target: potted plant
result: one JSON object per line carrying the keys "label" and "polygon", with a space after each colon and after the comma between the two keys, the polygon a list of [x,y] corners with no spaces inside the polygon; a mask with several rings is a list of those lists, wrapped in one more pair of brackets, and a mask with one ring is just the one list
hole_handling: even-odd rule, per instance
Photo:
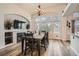
{"label": "potted plant", "polygon": [[5,29],[11,29],[12,24],[10,20],[8,20],[4,23]]}

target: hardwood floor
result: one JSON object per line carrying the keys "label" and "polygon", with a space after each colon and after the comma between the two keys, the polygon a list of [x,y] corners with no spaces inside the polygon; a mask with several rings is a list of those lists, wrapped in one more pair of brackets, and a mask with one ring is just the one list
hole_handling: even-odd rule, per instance
{"label": "hardwood floor", "polygon": [[[68,42],[64,42],[60,40],[49,40],[49,44],[47,50],[45,51],[42,47],[41,50],[41,55],[44,56],[76,56],[76,55],[71,49],[69,46],[69,43]],[[14,45],[1,49],[0,50],[0,56],[22,56],[21,51],[21,43],[19,43]],[[35,56],[37,56],[36,50],[34,53]],[[29,56],[29,53],[28,54]]]}
{"label": "hardwood floor", "polygon": [[50,42],[47,50],[44,54],[44,56],[76,56],[76,55],[71,49],[69,46],[70,44],[68,42],[64,42],[60,40],[50,40]]}

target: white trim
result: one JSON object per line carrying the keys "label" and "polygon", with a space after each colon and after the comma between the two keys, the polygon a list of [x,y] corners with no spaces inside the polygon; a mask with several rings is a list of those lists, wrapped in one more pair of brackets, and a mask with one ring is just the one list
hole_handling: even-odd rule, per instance
{"label": "white trim", "polygon": [[70,47],[77,56],[79,56],[79,54],[74,48],[70,46]]}
{"label": "white trim", "polygon": [[64,10],[64,13],[63,11],[62,16],[64,16],[68,10],[69,6],[70,8],[71,3],[69,3]]}
{"label": "white trim", "polygon": [[10,43],[10,44],[2,46],[0,48],[1,49],[5,48],[14,44],[15,43]]}

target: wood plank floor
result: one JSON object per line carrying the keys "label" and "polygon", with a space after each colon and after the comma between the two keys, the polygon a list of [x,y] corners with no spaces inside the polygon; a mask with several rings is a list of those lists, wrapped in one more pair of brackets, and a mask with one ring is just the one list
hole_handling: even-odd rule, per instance
{"label": "wood plank floor", "polygon": [[47,50],[44,54],[44,56],[76,56],[76,55],[71,49],[69,45],[71,45],[67,42],[64,42],[60,40],[50,40],[50,42]]}
{"label": "wood plank floor", "polygon": [[[69,45],[71,45],[67,42],[64,42],[60,40],[49,40],[49,44],[47,50],[45,51],[42,47],[41,50],[41,56],[76,56],[76,55],[71,49]],[[14,45],[1,49],[0,50],[0,56],[22,56],[21,51],[21,43],[19,43]],[[37,56],[37,53],[35,53],[35,56]]]}

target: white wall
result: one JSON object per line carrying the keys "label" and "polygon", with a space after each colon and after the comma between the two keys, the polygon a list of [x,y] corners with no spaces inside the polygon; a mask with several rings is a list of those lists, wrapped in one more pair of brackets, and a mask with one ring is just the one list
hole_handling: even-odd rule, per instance
{"label": "white wall", "polygon": [[[16,5],[14,4],[0,4],[0,49],[6,47],[5,45],[5,41],[4,38],[5,40],[4,33],[8,30],[4,30],[4,15],[7,14],[17,14],[21,15],[25,17],[30,21],[30,19],[31,19],[29,14],[27,12]],[[13,40],[14,38],[13,43],[16,43],[16,37],[17,39],[16,34],[16,33],[20,31],[21,32],[24,30],[12,30],[8,32],[13,32]],[[19,19],[21,19],[20,17]],[[25,29],[25,31],[26,31],[26,30]]]}
{"label": "white wall", "polygon": [[9,14],[18,14],[24,16],[28,19],[30,20],[31,19],[29,13],[23,9],[22,9],[15,4],[9,4],[5,3],[7,4],[0,4],[0,13]]}
{"label": "white wall", "polygon": [[[65,40],[70,40],[71,32],[72,26],[72,22],[71,24],[73,17],[72,16],[74,15],[71,14],[67,16],[61,18],[62,20],[62,40],[67,41]],[[67,25],[67,21],[70,22],[70,29]]]}
{"label": "white wall", "polygon": [[[66,32],[63,32],[62,36],[63,36],[63,39],[67,40],[67,39],[71,41],[70,46],[74,52],[75,52],[77,55],[79,55],[79,35],[76,35],[75,33],[73,34],[71,31],[72,31],[72,23],[71,23],[71,28],[69,29],[66,27],[66,29],[63,24],[63,30],[62,31],[64,31],[65,30]],[[71,22],[72,20],[79,19],[79,17],[77,18],[76,17],[73,17],[73,14],[74,12],[68,14],[68,15],[65,16],[65,19],[66,21],[68,20],[69,21]],[[79,11],[79,5],[75,9],[72,10],[76,12],[76,11]],[[65,22],[63,23],[64,24]],[[70,10],[71,11],[71,10]],[[64,20],[63,20],[64,21]]]}
{"label": "white wall", "polygon": [[62,40],[61,33],[53,33],[52,38],[55,39]]}
{"label": "white wall", "polygon": [[67,22],[67,18],[66,17],[62,17],[61,19],[62,23],[62,40],[66,41],[67,39],[67,35],[66,37],[67,31],[66,32],[67,29],[67,25],[66,27]]}
{"label": "white wall", "polygon": [[0,47],[1,49],[4,45],[4,41],[5,43],[4,38],[4,29],[3,24],[4,26],[4,22],[3,18],[4,20],[4,15],[2,14],[0,14]]}

